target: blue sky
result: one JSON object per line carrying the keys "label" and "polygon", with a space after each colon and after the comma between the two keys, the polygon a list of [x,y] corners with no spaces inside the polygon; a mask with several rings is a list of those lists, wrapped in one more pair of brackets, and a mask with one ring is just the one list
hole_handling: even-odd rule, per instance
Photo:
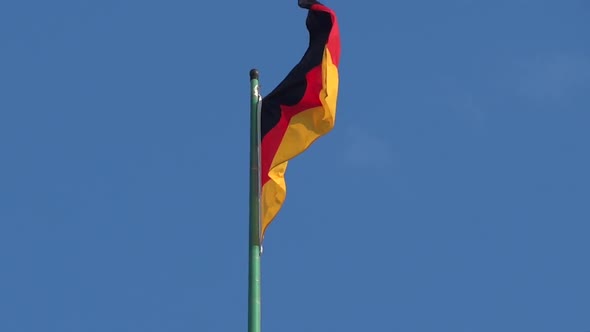
{"label": "blue sky", "polygon": [[[288,198],[279,216],[267,231],[263,261],[263,331],[372,331],[585,332],[590,330],[590,183],[590,123],[590,3],[586,1],[369,1],[325,1],[338,13],[342,37],[341,81],[336,128],[288,166]],[[0,330],[13,332],[194,331],[246,331],[248,178],[248,70],[260,68],[263,93],[268,93],[298,61],[306,46],[305,13],[294,1],[10,1],[0,4]]]}

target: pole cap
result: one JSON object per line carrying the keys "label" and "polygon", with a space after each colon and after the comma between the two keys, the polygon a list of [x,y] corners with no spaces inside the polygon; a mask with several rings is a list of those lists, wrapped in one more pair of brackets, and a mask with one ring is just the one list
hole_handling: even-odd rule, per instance
{"label": "pole cap", "polygon": [[249,74],[250,76],[251,81],[253,79],[258,79],[259,77],[259,72],[258,70],[254,68],[255,69],[251,69]]}

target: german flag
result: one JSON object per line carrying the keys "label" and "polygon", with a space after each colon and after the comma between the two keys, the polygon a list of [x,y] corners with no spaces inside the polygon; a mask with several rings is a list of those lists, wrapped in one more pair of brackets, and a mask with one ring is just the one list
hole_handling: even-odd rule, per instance
{"label": "german flag", "polygon": [[279,211],[286,197],[285,172],[289,161],[309,148],[315,140],[329,132],[334,127],[339,81],[338,67],[340,55],[340,38],[336,15],[332,10],[317,1],[309,0],[299,0],[299,6],[308,9],[306,24],[309,34],[309,46],[299,62],[276,88],[262,100],[260,125],[261,135],[261,238]]}

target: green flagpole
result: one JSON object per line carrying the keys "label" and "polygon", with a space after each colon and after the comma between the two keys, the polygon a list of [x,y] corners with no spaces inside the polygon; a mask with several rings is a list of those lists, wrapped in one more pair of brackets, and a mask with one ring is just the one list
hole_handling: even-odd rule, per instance
{"label": "green flagpole", "polygon": [[250,183],[249,204],[250,208],[249,217],[249,276],[248,299],[248,332],[261,332],[261,300],[260,283],[261,279],[260,266],[261,245],[260,232],[260,134],[260,130],[259,126],[260,120],[259,108],[261,99],[259,91],[259,71],[253,68],[250,72],[250,95],[251,99],[250,114]]}

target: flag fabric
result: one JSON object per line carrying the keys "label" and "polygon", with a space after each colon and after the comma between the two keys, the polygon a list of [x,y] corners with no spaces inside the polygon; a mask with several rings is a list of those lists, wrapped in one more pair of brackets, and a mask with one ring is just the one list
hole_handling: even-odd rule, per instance
{"label": "flag fabric", "polygon": [[286,197],[285,172],[289,161],[309,148],[315,140],[331,131],[334,125],[338,92],[339,78],[338,68],[340,56],[340,37],[336,15],[332,10],[317,1],[309,0],[299,0],[299,6],[308,9],[306,24],[309,34],[309,45],[303,57],[278,86],[262,100],[260,125],[261,145],[261,238],[281,208]]}

